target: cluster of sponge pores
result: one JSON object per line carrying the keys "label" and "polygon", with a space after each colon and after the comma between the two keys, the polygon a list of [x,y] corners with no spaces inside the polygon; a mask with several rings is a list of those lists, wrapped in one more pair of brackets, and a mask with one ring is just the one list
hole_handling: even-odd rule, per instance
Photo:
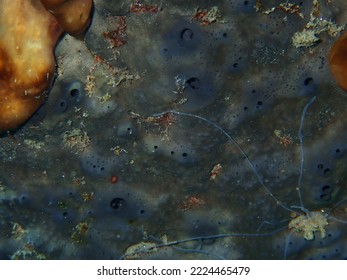
{"label": "cluster of sponge pores", "polygon": [[45,100],[48,91],[52,83],[56,69],[54,53],[55,46],[62,33],[66,32],[73,36],[83,33],[89,25],[93,0],[0,0],[0,133],[15,129],[29,119]]}
{"label": "cluster of sponge pores", "polygon": [[[92,0],[0,0],[0,133],[15,129],[28,120],[43,102],[52,83],[55,71],[54,47],[62,33],[66,32],[74,36],[83,33],[89,24],[91,14]],[[333,45],[328,55],[330,69],[336,82],[343,90],[347,91],[347,31]]]}

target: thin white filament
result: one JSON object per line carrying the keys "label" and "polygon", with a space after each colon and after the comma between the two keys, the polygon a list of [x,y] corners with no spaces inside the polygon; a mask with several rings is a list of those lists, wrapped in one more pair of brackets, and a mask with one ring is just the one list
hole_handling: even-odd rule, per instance
{"label": "thin white filament", "polygon": [[269,189],[264,183],[252,162],[250,160],[246,153],[237,141],[221,127],[213,122],[203,117],[194,114],[176,111],[174,110],[170,110],[168,111],[167,111],[152,115],[155,117],[161,116],[168,113],[184,116],[192,117],[203,121],[206,122],[215,128],[227,137],[237,148],[246,160],[251,169],[256,176],[259,182],[266,191],[271,198],[280,206],[288,211],[292,212],[294,211],[286,206],[273,195]]}
{"label": "thin white filament", "polygon": [[305,211],[306,213],[304,205],[301,190],[302,186],[302,182],[304,163],[304,151],[303,138],[302,131],[306,114],[309,107],[314,101],[316,98],[316,96],[314,96],[305,106],[302,112],[299,130],[298,131],[298,136],[300,143],[301,154],[300,173],[298,180],[298,185],[297,189],[300,205],[301,210]]}

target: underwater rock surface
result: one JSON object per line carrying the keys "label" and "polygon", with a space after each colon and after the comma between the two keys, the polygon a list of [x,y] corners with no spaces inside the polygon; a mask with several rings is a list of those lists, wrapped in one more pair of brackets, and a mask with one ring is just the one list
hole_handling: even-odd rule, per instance
{"label": "underwater rock surface", "polygon": [[[13,133],[0,137],[0,259],[117,259],[121,258],[166,259],[347,259],[347,245],[347,95],[337,85],[329,70],[327,52],[341,33],[332,31],[344,27],[347,17],[345,1],[305,1],[301,4],[281,6],[275,1],[154,1],[129,4],[126,0],[110,5],[109,1],[95,0],[93,21],[83,41],[65,34],[56,49],[57,77],[46,102],[25,125]],[[320,19],[308,27],[311,15]],[[315,36],[307,37],[306,31],[312,32]]]}

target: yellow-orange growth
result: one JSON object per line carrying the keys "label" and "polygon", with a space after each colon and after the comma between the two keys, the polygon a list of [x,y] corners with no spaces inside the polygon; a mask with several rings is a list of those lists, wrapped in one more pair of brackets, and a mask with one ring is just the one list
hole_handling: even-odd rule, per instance
{"label": "yellow-orange growth", "polygon": [[337,83],[343,90],[347,92],[347,32],[345,32],[333,45],[330,50],[329,53],[328,57],[329,61],[329,66],[334,78]]}
{"label": "yellow-orange growth", "polygon": [[[75,35],[83,32],[88,24],[92,1],[83,1],[77,0],[63,1],[41,1],[47,5],[54,3],[57,5],[61,2],[66,7],[70,2],[70,9],[60,10],[58,19],[53,15],[54,11],[48,12],[39,0],[0,0],[0,132],[15,129],[27,120],[39,107],[46,98],[46,91],[51,85],[55,70],[55,62],[53,50],[59,37],[66,28],[71,34]],[[80,24],[76,24],[76,19],[71,17],[72,8],[80,19]],[[76,8],[79,3],[86,10]],[[61,15],[67,15],[65,18]],[[88,13],[88,17],[84,16]]]}

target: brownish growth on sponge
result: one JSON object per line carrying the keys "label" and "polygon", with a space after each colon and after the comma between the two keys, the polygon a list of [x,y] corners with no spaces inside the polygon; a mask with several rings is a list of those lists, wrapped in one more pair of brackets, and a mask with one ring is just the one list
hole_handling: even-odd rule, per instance
{"label": "brownish growth on sponge", "polygon": [[347,32],[345,32],[334,44],[330,50],[329,55],[329,66],[334,78],[337,83],[343,90],[347,92]]}
{"label": "brownish growth on sponge", "polygon": [[0,0],[0,9],[1,13],[0,18],[0,131],[12,129],[17,127],[29,118],[38,108],[45,99],[45,91],[51,83],[55,67],[53,49],[60,34],[61,30],[54,18],[45,9],[39,2],[23,0]]}
{"label": "brownish growth on sponge", "polygon": [[55,18],[64,31],[74,36],[84,32],[88,25],[90,20],[90,16],[92,5],[92,0],[41,0],[41,2],[46,9],[53,14]]}
{"label": "brownish growth on sponge", "polygon": [[[62,1],[43,1],[47,6],[64,2],[60,5],[70,9],[59,11],[57,20],[52,14],[53,10],[49,13],[39,0],[0,0],[0,119],[0,132],[15,129],[27,120],[39,107],[45,99],[47,90],[51,84],[55,69],[55,62],[53,50],[60,35],[65,29],[73,34],[77,34],[84,31],[89,21],[89,13],[87,18],[80,16],[90,12],[92,1],[82,1],[78,0]],[[80,25],[76,24],[76,19],[72,20],[70,16],[73,10],[81,19]],[[81,7],[76,6],[78,3]],[[67,5],[71,2],[70,6]]]}

